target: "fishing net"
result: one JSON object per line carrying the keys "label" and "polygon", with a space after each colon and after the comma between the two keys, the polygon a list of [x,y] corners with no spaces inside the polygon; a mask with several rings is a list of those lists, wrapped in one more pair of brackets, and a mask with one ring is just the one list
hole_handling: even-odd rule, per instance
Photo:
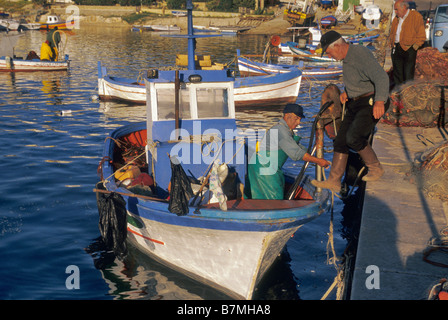
{"label": "fishing net", "polygon": [[421,178],[422,188],[425,193],[430,197],[444,201],[448,201],[448,142],[444,141],[422,153],[421,158],[420,156],[421,163],[414,167],[415,173]]}
{"label": "fishing net", "polygon": [[441,79],[420,79],[407,82],[390,93],[391,104],[388,111],[381,120],[384,123],[402,127],[441,127],[445,126],[446,93],[448,95],[448,79]]}
{"label": "fishing net", "polygon": [[436,49],[431,47],[428,47],[418,50],[416,62],[414,81],[409,81],[396,88],[390,93],[391,102],[391,106],[381,121],[393,125],[407,127],[443,127],[445,123],[446,98],[448,86],[448,54],[442,53]]}
{"label": "fishing net", "polygon": [[415,71],[415,79],[448,79],[448,54],[439,52],[438,49],[431,47],[426,47],[418,50],[417,55]]}

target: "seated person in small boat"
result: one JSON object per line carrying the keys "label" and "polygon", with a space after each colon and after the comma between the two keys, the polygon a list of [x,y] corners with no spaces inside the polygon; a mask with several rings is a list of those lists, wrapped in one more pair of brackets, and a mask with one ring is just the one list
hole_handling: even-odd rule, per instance
{"label": "seated person in small boat", "polygon": [[59,44],[61,41],[61,37],[58,31],[58,27],[57,26],[52,29],[48,31],[46,39],[47,40],[49,41],[50,48],[51,48],[53,52],[54,59],[56,62],[58,55],[58,50]]}
{"label": "seated person in small boat", "polygon": [[55,55],[54,57],[54,53],[51,48],[47,39],[46,41],[42,43],[41,50],[41,60],[50,61],[54,61]]}
{"label": "seated person in small boat", "polygon": [[325,159],[314,157],[307,152],[306,148],[299,144],[300,137],[294,134],[293,129],[297,127],[300,123],[302,118],[304,118],[303,109],[299,104],[287,104],[283,112],[284,114],[277,124],[272,127],[267,131],[255,153],[249,161],[248,170],[248,175],[252,199],[284,199],[284,190],[285,180],[282,168],[288,157],[295,161],[300,160],[315,163],[321,167],[328,168],[331,163]]}

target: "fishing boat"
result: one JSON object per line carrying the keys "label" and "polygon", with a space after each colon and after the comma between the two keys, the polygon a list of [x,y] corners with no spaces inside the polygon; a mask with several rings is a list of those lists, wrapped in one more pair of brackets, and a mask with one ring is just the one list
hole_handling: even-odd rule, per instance
{"label": "fishing boat", "polygon": [[153,31],[162,32],[177,32],[181,30],[182,29],[178,26],[174,25],[148,25],[149,29],[149,30]]}
{"label": "fishing boat", "polygon": [[294,25],[299,26],[310,26],[315,17],[317,9],[314,0],[295,0],[292,4],[290,1],[284,11],[284,18]]}
{"label": "fishing boat", "polygon": [[29,60],[21,58],[15,57],[14,58],[7,56],[0,57],[0,71],[7,72],[21,72],[44,71],[65,71],[69,69],[70,61],[68,55],[65,55],[64,60],[58,61],[46,61],[38,59],[33,59]]}
{"label": "fishing boat", "polygon": [[60,30],[69,28],[68,27],[68,25],[71,25],[71,22],[61,20],[60,16],[54,15],[48,15],[45,22],[40,22],[40,27],[41,31],[42,29],[46,30],[53,29],[57,27]]}
{"label": "fishing boat", "polygon": [[[145,77],[145,84],[147,89],[146,122],[126,125],[113,131],[105,142],[102,160],[99,167],[101,178],[95,189],[100,215],[100,229],[103,240],[108,233],[117,234],[114,250],[119,257],[125,246],[121,233],[141,251],[168,266],[225,293],[230,297],[240,299],[251,299],[256,286],[266,273],[290,237],[304,224],[318,217],[329,205],[329,192],[316,192],[307,175],[291,192],[291,197],[286,200],[267,200],[243,199],[240,190],[244,185],[250,150],[246,137],[237,130],[234,101],[234,78],[225,70],[196,70],[194,59],[194,39],[202,35],[193,35],[191,20],[192,2],[187,0],[187,9],[189,22],[188,43],[189,66],[187,70],[149,70]],[[116,218],[107,219],[108,208],[112,208]],[[109,219],[115,219],[120,230],[112,230],[114,222]],[[136,180],[140,181],[139,189],[133,185]],[[226,177],[220,186],[220,178]],[[221,175],[218,171],[229,173]]]}
{"label": "fishing boat", "polygon": [[14,48],[18,40],[22,35],[18,34],[13,35],[9,34],[0,36],[0,72],[21,72],[44,71],[64,71],[69,69],[70,61],[68,55],[64,55],[63,60],[55,61],[50,61],[40,60],[36,53],[34,51],[30,51],[26,57],[21,57],[15,54]]}
{"label": "fishing boat", "polygon": [[364,33],[356,35],[344,37],[347,42],[355,44],[358,43],[362,43],[369,42],[373,41],[379,37],[379,34],[369,36]]}
{"label": "fishing boat", "polygon": [[[236,77],[234,83],[234,99],[236,107],[264,107],[281,106],[287,103],[294,103],[297,99],[301,85],[302,73],[298,68],[288,73],[283,74],[275,73],[265,74],[252,77]],[[146,88],[142,80],[109,76],[105,67],[99,61],[98,66],[98,94],[101,100],[106,101],[116,100],[121,101],[140,104],[146,103]]]}
{"label": "fishing boat", "polygon": [[0,27],[5,30],[12,31],[18,31],[20,26],[20,25],[19,21],[16,20],[11,18],[9,13],[1,12],[0,13]]}
{"label": "fishing boat", "polygon": [[327,15],[329,16],[322,17],[320,21],[322,28],[327,29],[336,26],[338,21],[336,17],[333,15]]}
{"label": "fishing boat", "polygon": [[319,54],[313,53],[307,50],[302,49],[295,47],[290,44],[289,43],[289,47],[291,51],[294,55],[298,56],[298,58],[306,61],[319,62],[336,62],[336,60],[327,56],[322,56]]}
{"label": "fishing boat", "polygon": [[180,17],[187,16],[187,12],[185,11],[177,11],[173,10],[171,11],[172,15],[173,15],[177,17]]}
{"label": "fishing boat", "polygon": [[342,74],[342,66],[328,66],[324,67],[314,66],[304,66],[303,61],[300,61],[299,65],[283,64],[270,64],[254,61],[238,55],[238,67],[241,75],[256,75],[274,73],[285,73],[289,72],[293,69],[297,68],[302,71],[302,78],[307,79],[323,80],[340,77]]}

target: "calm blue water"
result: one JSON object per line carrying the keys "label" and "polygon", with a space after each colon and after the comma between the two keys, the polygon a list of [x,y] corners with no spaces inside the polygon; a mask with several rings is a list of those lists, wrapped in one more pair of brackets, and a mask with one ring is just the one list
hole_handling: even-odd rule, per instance
{"label": "calm blue water", "polygon": [[[186,42],[165,38],[149,33],[132,33],[129,29],[79,29],[68,35],[65,51],[71,58],[70,72],[44,73],[0,73],[0,80],[0,281],[0,299],[224,299],[222,295],[156,263],[132,248],[128,257],[124,262],[107,260],[98,244],[98,213],[95,195],[92,190],[98,180],[97,167],[101,157],[104,139],[116,127],[145,119],[145,108],[116,103],[101,103],[94,99],[97,94],[97,63],[100,59],[113,76],[135,77],[146,68],[172,64],[176,53],[185,53]],[[326,264],[326,246],[328,237],[330,213],[326,213],[318,219],[302,227],[287,244],[287,254],[282,255],[254,296],[259,299],[320,299],[332,283],[336,273],[334,267]],[[260,36],[240,36],[198,40],[197,54],[210,54],[219,62],[232,61],[237,48],[244,54],[262,54],[267,38]],[[298,101],[307,108],[307,118],[300,130],[305,138],[309,136],[312,115],[318,111],[320,97],[325,84],[304,81]],[[240,127],[260,128],[270,126],[280,115],[279,110],[247,111],[237,113]],[[15,54],[24,56],[31,50],[38,52],[46,33],[42,31],[32,31],[24,34],[17,44]],[[336,199],[335,216],[335,243],[338,254],[342,253],[347,243],[341,213],[344,204]],[[66,282],[72,271],[66,271],[68,266],[75,266],[79,271],[79,289],[67,289]],[[287,162],[287,169],[299,173],[301,163]]]}

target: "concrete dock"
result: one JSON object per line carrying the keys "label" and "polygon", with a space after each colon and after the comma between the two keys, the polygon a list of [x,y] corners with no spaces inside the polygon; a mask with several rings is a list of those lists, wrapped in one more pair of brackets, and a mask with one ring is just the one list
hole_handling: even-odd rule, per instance
{"label": "concrete dock", "polygon": [[[358,246],[350,299],[355,300],[423,300],[428,298],[429,290],[443,278],[448,278],[448,268],[433,265],[423,260],[423,252],[428,249],[428,242],[431,238],[440,236],[440,230],[448,225],[448,204],[426,195],[422,189],[422,180],[412,175],[408,174],[416,156],[439,142],[448,139],[447,131],[442,128],[397,127],[379,122],[373,146],[385,170],[384,176],[378,181],[367,183],[366,188]],[[448,265],[448,254],[438,256],[438,261]]]}

